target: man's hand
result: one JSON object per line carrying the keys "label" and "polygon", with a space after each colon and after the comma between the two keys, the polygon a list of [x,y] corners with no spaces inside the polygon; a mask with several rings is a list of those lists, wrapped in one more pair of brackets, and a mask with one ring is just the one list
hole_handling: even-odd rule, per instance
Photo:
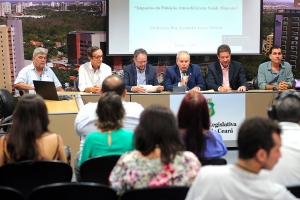
{"label": "man's hand", "polygon": [[158,86],[156,90],[163,91],[164,90],[164,86]]}
{"label": "man's hand", "polygon": [[196,86],[192,89],[191,88],[192,91],[199,92],[200,91],[200,87]]}
{"label": "man's hand", "polygon": [[146,92],[146,88],[145,88],[142,86],[133,86],[132,88],[132,92],[139,93],[145,93]]}
{"label": "man's hand", "polygon": [[219,92],[229,92],[233,90],[229,87],[225,86],[222,86],[219,88]]}
{"label": "man's hand", "polygon": [[188,77],[190,76],[183,76],[181,82],[180,81],[180,86],[181,86],[185,85],[188,81]]}
{"label": "man's hand", "polygon": [[276,87],[277,89],[282,90],[287,90],[289,88],[289,84],[284,81],[281,81]]}
{"label": "man's hand", "polygon": [[238,91],[246,91],[246,87],[244,86],[240,86],[238,89]]}
{"label": "man's hand", "polygon": [[95,86],[92,87],[91,90],[93,93],[97,93],[100,94],[101,92],[102,87],[100,86],[95,85]]}

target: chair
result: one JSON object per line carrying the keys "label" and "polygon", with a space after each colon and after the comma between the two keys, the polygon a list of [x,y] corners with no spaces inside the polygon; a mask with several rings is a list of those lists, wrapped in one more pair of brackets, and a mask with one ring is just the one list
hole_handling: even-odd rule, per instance
{"label": "chair", "polygon": [[177,187],[173,186],[171,187],[166,187],[148,188],[131,190],[127,191],[121,196],[120,200],[169,200],[184,200],[188,192],[189,188],[190,187]]}
{"label": "chair", "polygon": [[201,162],[202,166],[209,165],[226,165],[227,163],[226,159],[222,158],[199,158],[200,162]]}
{"label": "chair", "polygon": [[256,76],[253,80],[253,85],[254,89],[259,89],[258,83],[258,79]]}
{"label": "chair", "polygon": [[54,183],[56,184],[52,184],[36,187],[38,188],[34,189],[30,195],[29,200],[53,199],[58,200],[81,200],[85,199],[90,200],[99,200],[97,199],[105,200],[117,200],[118,198],[115,191],[107,186],[101,185],[102,184],[90,183]]}
{"label": "chair", "polygon": [[292,194],[298,198],[300,198],[300,185],[294,185],[292,186],[287,186],[287,188]]}
{"label": "chair", "polygon": [[[0,118],[2,119],[2,123],[7,123],[11,122],[12,118],[13,117],[11,117],[15,108],[15,104],[14,99],[12,95],[8,90],[4,89],[0,89]],[[3,127],[3,129],[6,133],[7,130],[7,127]]]}
{"label": "chair", "polygon": [[20,191],[23,195],[26,200],[31,191],[38,186],[48,184],[62,182],[70,182],[72,178],[72,170],[71,166],[65,163],[58,161],[23,161],[23,162],[4,165],[0,168],[0,186],[5,186],[14,188]]}
{"label": "chair", "polygon": [[19,191],[13,188],[7,187],[1,187],[0,185],[0,196],[1,200],[24,200],[23,196],[22,195]]}
{"label": "chair", "polygon": [[79,76],[77,76],[74,80],[74,88],[77,90],[75,91],[80,91],[78,87],[79,83]]}
{"label": "chair", "polygon": [[111,155],[113,156],[108,156],[98,157],[92,158],[84,162],[80,167],[80,176],[82,181],[85,182],[92,182],[99,183],[107,185],[109,185],[109,183],[108,179],[111,172],[113,168],[119,159],[121,155]]}

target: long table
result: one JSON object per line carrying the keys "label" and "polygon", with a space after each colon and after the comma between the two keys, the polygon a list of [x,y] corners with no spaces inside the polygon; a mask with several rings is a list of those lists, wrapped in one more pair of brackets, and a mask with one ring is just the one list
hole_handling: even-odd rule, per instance
{"label": "long table", "polygon": [[[48,109],[50,121],[49,130],[55,132],[61,135],[65,144],[71,147],[72,155],[73,157],[79,149],[79,145],[80,139],[77,135],[74,129],[74,124],[75,118],[78,112],[83,105],[89,102],[97,102],[99,98],[99,94],[95,94],[79,92],[59,92],[60,95],[70,95],[74,97],[72,100],[66,101],[45,101]],[[256,116],[267,117],[267,107],[272,104],[272,100],[277,94],[276,92],[259,90],[251,90],[244,93],[238,92],[223,93],[215,92],[203,92],[203,94],[207,99],[211,99],[216,105],[216,115],[223,112],[218,110],[218,107],[225,107],[229,109],[228,113],[225,113],[224,122],[228,121],[226,118],[233,115],[238,115],[240,112],[242,116],[240,119],[236,119],[238,124],[245,119]],[[175,94],[167,92],[163,92],[161,93],[146,93],[144,94],[128,93],[124,101],[133,102],[138,102],[145,108],[152,104],[161,104],[171,108],[176,115],[176,108],[180,103],[185,94]],[[236,141],[233,137],[236,132],[234,134],[222,133],[223,138],[227,147],[236,147]],[[239,112],[229,112],[231,109],[238,108],[238,104],[242,105]],[[235,98],[242,98],[242,102],[234,103]],[[213,121],[215,116],[211,117],[212,123],[217,124]],[[230,136],[228,140],[227,136]]]}

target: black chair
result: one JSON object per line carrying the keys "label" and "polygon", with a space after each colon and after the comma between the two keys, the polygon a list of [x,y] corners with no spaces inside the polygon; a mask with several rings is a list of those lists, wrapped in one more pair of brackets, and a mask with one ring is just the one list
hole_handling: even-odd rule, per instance
{"label": "black chair", "polygon": [[113,156],[108,156],[98,157],[92,158],[84,162],[80,167],[80,176],[82,181],[85,182],[89,182],[100,183],[105,185],[109,185],[109,183],[108,179],[111,172],[113,168],[119,159],[121,155],[111,155]]}
{"label": "black chair", "polygon": [[74,80],[74,86],[76,90],[76,91],[80,91],[78,87],[79,83],[79,76],[77,76]]}
{"label": "black chair", "polygon": [[57,200],[97,200],[101,199],[102,200],[117,200],[118,198],[115,191],[107,186],[101,185],[102,184],[90,183],[58,183],[54,184],[51,184],[38,187],[31,192],[29,199],[32,200],[50,199]]}
{"label": "black chair", "polygon": [[1,187],[0,185],[0,199],[3,200],[24,200],[24,199],[21,193],[17,190],[13,188],[7,187]]}
{"label": "black chair", "polygon": [[287,188],[292,194],[298,198],[300,198],[300,185],[294,185],[292,186],[287,186]]}
{"label": "black chair", "polygon": [[152,188],[138,189],[126,191],[121,197],[120,200],[184,200],[188,192],[189,188],[190,187],[177,187],[173,186],[175,187],[162,187]]}
{"label": "black chair", "polygon": [[[10,123],[12,119],[12,115],[15,108],[15,104],[14,99],[12,95],[8,90],[4,89],[0,89],[0,118],[2,119],[2,123]],[[7,127],[2,127],[5,132],[7,131]]]}
{"label": "black chair", "polygon": [[70,182],[72,178],[72,170],[71,166],[65,163],[58,161],[23,161],[23,162],[4,165],[0,168],[0,186],[5,186],[14,188],[20,191],[23,195],[25,199],[27,199],[31,191],[35,188],[42,185],[61,182]]}
{"label": "black chair", "polygon": [[226,165],[227,163],[226,159],[222,158],[199,158],[200,162],[201,162],[202,166],[209,165]]}
{"label": "black chair", "polygon": [[259,89],[258,83],[258,79],[256,76],[253,80],[253,85],[254,89]]}

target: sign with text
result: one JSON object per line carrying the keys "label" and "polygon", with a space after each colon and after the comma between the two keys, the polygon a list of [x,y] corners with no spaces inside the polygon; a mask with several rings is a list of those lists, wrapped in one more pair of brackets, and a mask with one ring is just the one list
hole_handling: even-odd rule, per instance
{"label": "sign with text", "polygon": [[[245,118],[245,93],[235,93],[221,94],[217,93],[213,94],[207,94],[203,93],[203,94],[207,101],[209,109],[211,122],[211,129],[216,131],[220,133],[224,141],[229,140],[237,140],[237,135],[238,129],[241,124]],[[186,94],[174,94],[170,96],[170,108],[176,116],[179,109],[181,102],[185,95]],[[194,116],[189,116],[192,117]]]}

